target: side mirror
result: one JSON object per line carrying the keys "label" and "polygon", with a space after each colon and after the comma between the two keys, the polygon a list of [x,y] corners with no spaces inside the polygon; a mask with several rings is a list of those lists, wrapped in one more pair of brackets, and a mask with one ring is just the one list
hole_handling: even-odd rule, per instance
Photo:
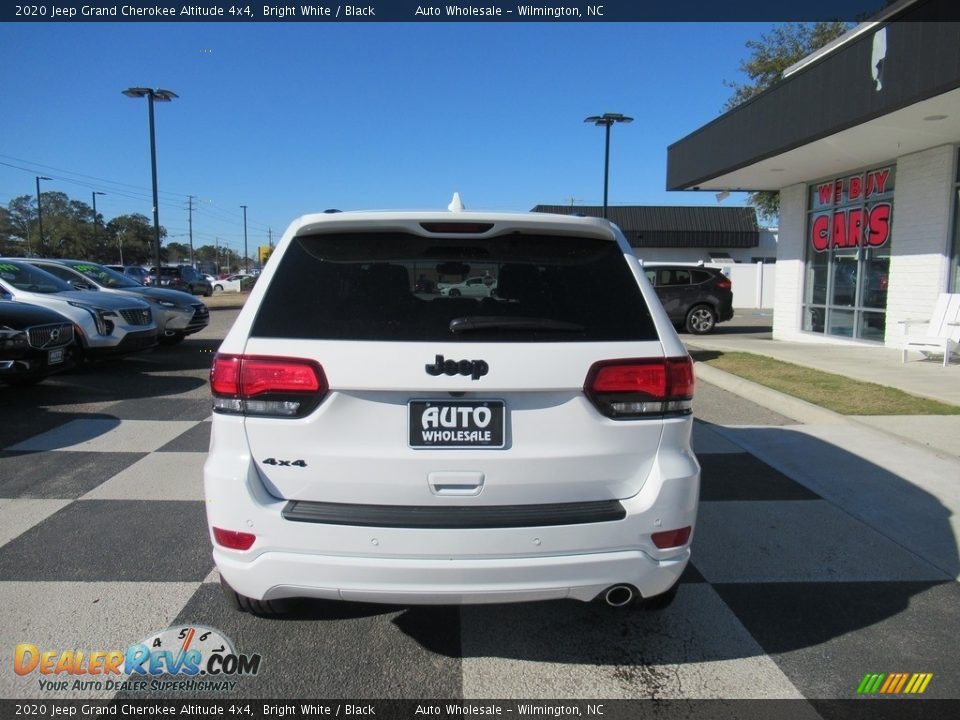
{"label": "side mirror", "polygon": [[75,280],[71,283],[75,290],[98,290],[98,288],[92,284],[81,280]]}

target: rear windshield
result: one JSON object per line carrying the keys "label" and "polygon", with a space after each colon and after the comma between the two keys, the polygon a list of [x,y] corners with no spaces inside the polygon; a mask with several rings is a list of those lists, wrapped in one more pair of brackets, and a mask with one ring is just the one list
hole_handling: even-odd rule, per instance
{"label": "rear windshield", "polygon": [[251,332],[256,337],[360,340],[474,342],[573,342],[657,340],[656,331],[636,281],[617,243],[592,238],[512,234],[491,238],[431,238],[406,234],[377,232],[296,237],[282,257],[261,304]]}

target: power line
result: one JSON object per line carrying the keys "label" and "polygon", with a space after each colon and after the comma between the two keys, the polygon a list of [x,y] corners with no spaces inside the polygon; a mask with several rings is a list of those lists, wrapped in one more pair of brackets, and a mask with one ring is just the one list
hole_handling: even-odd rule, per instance
{"label": "power line", "polygon": [[[55,181],[78,185],[90,190],[106,188],[114,199],[119,197],[152,205],[151,190],[138,185],[103,178],[60,168],[0,153],[0,157],[26,164],[28,168],[0,160],[0,165],[32,174],[51,172]],[[213,200],[207,200],[197,204],[193,209],[198,213],[207,213],[211,219],[237,226],[242,227],[242,220],[227,211],[213,205]],[[159,194],[171,197],[159,200],[159,207],[181,210],[183,206],[173,199],[185,199],[192,202],[194,195],[158,189]],[[248,227],[264,233],[269,232],[269,226],[248,220]],[[55,175],[63,172],[67,177]],[[12,199],[21,195],[11,195]],[[130,188],[126,190],[118,188]]]}
{"label": "power line", "polygon": [[[0,158],[5,158],[46,170],[51,170],[99,182],[142,190],[146,192],[150,192],[150,190],[142,186],[93,176],[78,172],[55,167],[16,157],[0,153]],[[7,163],[0,162],[2,164],[32,173],[38,172],[36,169],[24,168]],[[187,197],[186,194],[172,191],[160,190],[159,192],[180,197]]]}

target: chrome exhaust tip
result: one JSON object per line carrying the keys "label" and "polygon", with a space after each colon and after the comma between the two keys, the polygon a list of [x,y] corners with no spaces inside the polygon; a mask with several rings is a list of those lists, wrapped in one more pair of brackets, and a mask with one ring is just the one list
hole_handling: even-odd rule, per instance
{"label": "chrome exhaust tip", "polygon": [[614,585],[605,591],[603,595],[605,603],[612,607],[623,607],[628,605],[635,599],[635,592],[633,588],[627,585]]}

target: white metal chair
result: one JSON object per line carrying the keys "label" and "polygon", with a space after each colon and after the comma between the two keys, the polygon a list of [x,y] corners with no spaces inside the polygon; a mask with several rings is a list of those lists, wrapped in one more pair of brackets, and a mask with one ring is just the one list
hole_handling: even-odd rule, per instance
{"label": "white metal chair", "polygon": [[[907,352],[911,350],[922,353],[926,357],[935,354],[943,353],[943,366],[946,367],[950,360],[950,356],[960,345],[960,294],[951,294],[943,293],[938,296],[930,321],[907,320],[899,322],[904,325],[904,337],[902,345],[902,364],[906,362]],[[910,329],[912,325],[926,325],[925,331],[912,336]]]}

